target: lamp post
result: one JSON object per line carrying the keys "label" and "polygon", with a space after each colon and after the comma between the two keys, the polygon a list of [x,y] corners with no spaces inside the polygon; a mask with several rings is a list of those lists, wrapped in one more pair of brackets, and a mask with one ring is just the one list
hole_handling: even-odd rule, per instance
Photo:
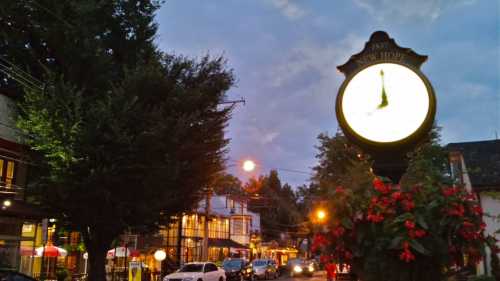
{"label": "lamp post", "polygon": [[155,260],[159,262],[160,262],[160,275],[159,273],[160,281],[161,281],[162,277],[162,265],[163,259],[164,261],[166,257],[166,253],[163,249],[159,249],[155,251],[154,256]]}

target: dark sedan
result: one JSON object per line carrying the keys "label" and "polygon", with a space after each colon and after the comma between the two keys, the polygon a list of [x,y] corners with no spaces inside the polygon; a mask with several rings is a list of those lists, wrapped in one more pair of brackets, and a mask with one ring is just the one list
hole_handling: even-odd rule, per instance
{"label": "dark sedan", "polygon": [[222,266],[226,273],[226,281],[242,281],[244,280],[249,281],[254,281],[254,276],[251,263],[246,262],[244,259],[234,258],[232,259],[228,259],[224,261]]}

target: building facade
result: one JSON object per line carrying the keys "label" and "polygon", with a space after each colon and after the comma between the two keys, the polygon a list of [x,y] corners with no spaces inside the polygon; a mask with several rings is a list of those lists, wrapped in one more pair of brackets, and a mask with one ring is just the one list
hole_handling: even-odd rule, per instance
{"label": "building facade", "polygon": [[208,261],[221,262],[227,257],[234,256],[245,257],[250,259],[256,247],[255,241],[260,241],[260,216],[247,210],[247,201],[229,196],[210,196],[210,210],[207,218],[206,214],[205,199],[201,200],[195,209],[189,212],[173,217],[170,223],[161,229],[155,239],[159,238],[159,242],[140,249],[142,253],[141,257],[152,271],[159,271],[160,263],[154,260],[152,256],[155,250],[159,248],[164,249],[167,254],[167,258],[163,263],[163,272],[167,272],[185,263],[195,261],[201,261],[203,256],[203,242],[205,235],[205,221],[208,217]]}
{"label": "building facade", "polygon": [[42,226],[41,221],[43,216],[36,207],[25,202],[25,188],[29,163],[25,159],[26,147],[22,144],[20,132],[15,126],[15,103],[13,98],[0,92],[0,269],[18,270],[28,275],[35,275],[41,271],[41,259],[36,256],[35,252],[36,248],[42,245]]}
{"label": "building facade", "polygon": [[[484,211],[483,220],[486,224],[485,234],[494,236],[496,239],[500,239],[499,231],[500,229],[500,140],[493,140],[489,141],[480,141],[474,142],[452,143],[448,144],[447,148],[449,152],[450,172],[457,184],[462,185],[469,191],[476,193]],[[491,252],[486,248],[486,254],[482,263],[477,267],[477,274],[491,274]]]}

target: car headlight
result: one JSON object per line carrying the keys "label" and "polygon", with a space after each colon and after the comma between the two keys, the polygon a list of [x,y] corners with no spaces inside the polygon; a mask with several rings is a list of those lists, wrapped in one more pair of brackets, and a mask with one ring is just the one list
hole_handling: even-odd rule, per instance
{"label": "car headlight", "polygon": [[193,278],[191,277],[185,277],[187,278],[183,278],[182,281],[193,281]]}
{"label": "car headlight", "polygon": [[295,266],[294,266],[293,270],[295,271],[293,272],[299,273],[303,271],[301,267],[297,265]]}
{"label": "car headlight", "polygon": [[251,273],[252,271],[252,269],[251,268],[247,268],[246,271],[247,273]]}
{"label": "car headlight", "polygon": [[309,265],[308,268],[309,272],[313,272],[314,270],[314,266],[313,265]]}

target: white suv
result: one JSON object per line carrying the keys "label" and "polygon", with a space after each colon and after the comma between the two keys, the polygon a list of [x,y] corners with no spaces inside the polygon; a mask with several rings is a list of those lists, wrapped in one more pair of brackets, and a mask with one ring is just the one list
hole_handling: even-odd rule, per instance
{"label": "white suv", "polygon": [[164,277],[163,281],[226,281],[225,272],[223,269],[219,269],[214,263],[208,262],[193,262],[184,264],[180,269],[175,272]]}

